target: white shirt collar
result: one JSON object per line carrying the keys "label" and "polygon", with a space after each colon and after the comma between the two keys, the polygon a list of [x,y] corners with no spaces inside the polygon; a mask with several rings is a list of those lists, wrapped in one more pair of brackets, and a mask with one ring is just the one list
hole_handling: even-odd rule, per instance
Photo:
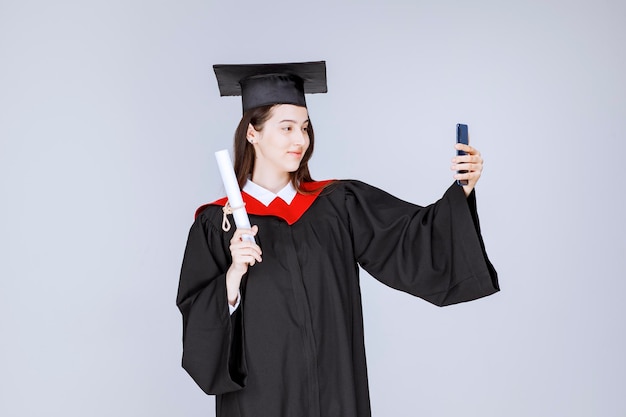
{"label": "white shirt collar", "polygon": [[297,193],[296,189],[292,185],[291,181],[282,189],[276,194],[254,183],[249,178],[243,188],[245,192],[259,201],[267,207],[277,196],[290,205]]}

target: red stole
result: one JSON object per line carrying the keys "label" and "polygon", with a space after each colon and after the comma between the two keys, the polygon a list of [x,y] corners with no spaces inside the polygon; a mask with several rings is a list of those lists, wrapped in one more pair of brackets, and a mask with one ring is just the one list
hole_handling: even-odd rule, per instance
{"label": "red stole", "polygon": [[[297,193],[292,202],[288,204],[278,196],[267,206],[245,192],[242,192],[242,197],[245,204],[245,208],[248,214],[264,216],[275,216],[281,218],[291,225],[298,221],[318,197],[325,186],[334,180],[328,180],[324,181],[318,181],[303,183],[301,185],[302,189],[306,191],[312,191],[312,194],[305,194]],[[208,206],[213,205],[224,206],[228,200],[224,197],[214,202],[199,207],[196,211],[196,217]]]}

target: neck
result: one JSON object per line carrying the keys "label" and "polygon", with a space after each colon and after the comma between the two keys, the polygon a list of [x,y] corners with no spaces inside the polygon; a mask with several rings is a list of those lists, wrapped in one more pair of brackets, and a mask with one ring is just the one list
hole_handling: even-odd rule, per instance
{"label": "neck", "polygon": [[274,193],[277,193],[281,190],[290,182],[291,178],[289,173],[277,174],[272,175],[268,173],[263,173],[254,171],[251,180],[256,184]]}

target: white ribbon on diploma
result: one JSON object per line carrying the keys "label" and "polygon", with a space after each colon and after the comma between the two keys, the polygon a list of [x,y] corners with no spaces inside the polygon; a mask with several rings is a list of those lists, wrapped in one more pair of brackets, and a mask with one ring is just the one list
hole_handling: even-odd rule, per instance
{"label": "white ribbon on diploma", "polygon": [[[246,212],[242,197],[228,150],[224,149],[217,152],[215,154],[218,166],[228,199],[228,202],[232,210],[232,214],[237,228],[251,228],[250,221]],[[247,235],[243,235],[243,239],[254,242],[253,236]]]}

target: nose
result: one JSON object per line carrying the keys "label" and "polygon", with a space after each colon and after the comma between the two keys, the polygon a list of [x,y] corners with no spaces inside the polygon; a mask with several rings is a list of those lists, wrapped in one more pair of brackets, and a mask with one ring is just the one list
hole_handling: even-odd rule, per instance
{"label": "nose", "polygon": [[299,132],[294,135],[294,143],[298,145],[304,146],[308,140],[308,136],[307,132],[303,130],[299,130]]}

